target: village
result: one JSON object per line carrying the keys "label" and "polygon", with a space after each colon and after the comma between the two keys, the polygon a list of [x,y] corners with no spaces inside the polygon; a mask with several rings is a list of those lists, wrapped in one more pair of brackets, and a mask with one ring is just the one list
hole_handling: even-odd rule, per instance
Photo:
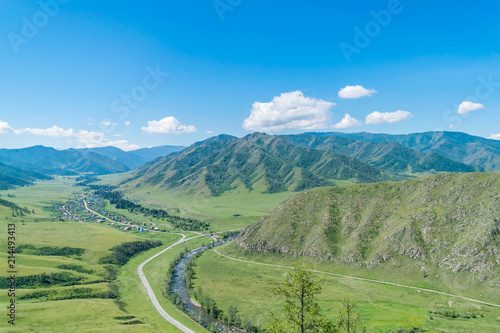
{"label": "village", "polygon": [[83,222],[100,223],[107,224],[112,227],[127,231],[134,230],[140,232],[148,232],[152,231],[161,232],[167,232],[167,229],[160,229],[157,224],[148,219],[148,223],[144,222],[135,222],[129,217],[127,217],[117,212],[115,208],[111,210],[109,206],[103,198],[96,194],[89,193],[75,198],[74,200],[69,200],[64,204],[60,204],[55,212],[59,217],[67,220]]}

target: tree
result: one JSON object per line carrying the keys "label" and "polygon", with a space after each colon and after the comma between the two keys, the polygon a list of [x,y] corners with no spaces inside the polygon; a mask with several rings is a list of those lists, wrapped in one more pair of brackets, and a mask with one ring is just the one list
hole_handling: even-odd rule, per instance
{"label": "tree", "polygon": [[[338,326],[341,332],[352,333],[357,332],[357,328],[360,317],[359,311],[355,311],[356,307],[356,302],[347,297],[342,301],[342,307],[339,311],[339,319]],[[366,328],[364,326],[361,331],[366,332]]]}
{"label": "tree", "polygon": [[285,311],[284,318],[274,312],[270,312],[271,319],[268,328],[271,333],[291,333],[298,332],[302,333],[311,332],[337,332],[336,328],[326,320],[324,316],[320,314],[320,309],[315,296],[320,293],[322,289],[320,284],[322,277],[318,277],[311,271],[307,269],[303,263],[300,263],[294,266],[294,270],[289,273],[284,283],[272,290],[274,294],[285,298]]}

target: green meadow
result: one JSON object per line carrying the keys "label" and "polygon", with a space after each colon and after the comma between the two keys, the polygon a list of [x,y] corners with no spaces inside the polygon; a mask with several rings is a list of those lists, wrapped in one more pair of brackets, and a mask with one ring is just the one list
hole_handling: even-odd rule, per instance
{"label": "green meadow", "polygon": [[[35,255],[28,252],[16,253],[16,268],[18,281],[28,276],[45,274],[49,276],[68,273],[74,281],[70,281],[70,285],[56,285],[16,288],[16,326],[7,325],[7,319],[2,319],[0,331],[15,332],[178,332],[176,328],[159,315],[153,306],[137,274],[137,267],[143,261],[181,238],[181,235],[165,233],[140,233],[132,231],[126,232],[103,224],[41,219],[51,217],[52,213],[44,208],[51,206],[51,202],[64,202],[75,192],[81,191],[82,187],[73,187],[74,180],[60,177],[55,180],[40,182],[33,186],[0,192],[3,198],[35,212],[21,216],[12,217],[12,209],[0,206],[0,230],[4,236],[0,237],[0,266],[7,267],[7,224],[15,223],[16,246],[30,245],[36,248],[80,248],[84,250],[81,255]],[[118,287],[120,294],[119,302],[109,298],[88,298],[76,295],[84,298],[62,299],[56,298],[75,297],[75,293],[83,292],[91,295],[110,292],[109,271],[98,260],[109,253],[109,249],[124,242],[129,242],[148,239],[162,240],[163,245],[135,256],[124,266],[117,268],[116,279],[111,282]],[[172,305],[162,295],[167,267],[178,251],[185,246],[193,248],[210,239],[197,239],[176,247],[159,258],[159,265],[154,261],[146,266],[145,270],[149,281],[154,288],[158,298],[167,309],[169,305],[179,318],[179,320],[201,332],[204,330],[193,322],[184,314]],[[5,288],[0,295],[0,306],[5,309],[9,303],[10,299]],[[7,278],[5,269],[0,275],[2,279]],[[42,296],[32,297],[33,293],[46,293]],[[186,232],[187,237],[197,236],[197,234]]]}
{"label": "green meadow", "polygon": [[[290,191],[268,194],[256,189],[249,191],[243,186],[239,186],[216,197],[208,197],[204,195],[180,195],[173,191],[165,189],[160,189],[150,186],[124,188],[125,194],[128,198],[137,200],[141,204],[147,207],[165,209],[171,214],[203,220],[211,223],[211,228],[214,232],[221,231],[240,229],[257,221],[289,197],[297,192]],[[102,184],[118,185],[128,174],[110,175],[102,176]],[[336,180],[332,182],[337,186],[346,186],[354,184],[349,181]],[[125,215],[133,217],[125,212],[119,211]],[[160,221],[153,221],[157,223],[163,223]]]}
{"label": "green meadow", "polygon": [[[444,295],[413,289],[380,284],[372,282],[328,275],[324,275],[323,290],[318,299],[324,314],[331,319],[336,319],[343,297],[349,297],[357,301],[362,324],[367,326],[369,332],[390,332],[402,328],[406,329],[419,328],[434,332],[500,332],[500,308],[477,303]],[[284,281],[288,269],[265,266],[231,260],[220,256],[212,250],[206,252],[197,260],[195,286],[201,286],[203,290],[216,300],[219,307],[226,311],[231,306],[237,306],[243,316],[262,324],[266,323],[268,310],[282,308],[283,305],[279,299],[271,296],[271,288]],[[232,242],[217,249],[221,253],[246,260],[291,266],[299,259],[272,255],[259,255],[243,256]],[[344,267],[337,267],[321,261],[307,260],[306,264],[314,269],[375,279],[380,278],[383,272],[375,272],[368,270],[361,272],[350,271]],[[398,280],[391,280],[394,276],[388,275],[389,282],[408,283],[412,281],[419,287],[448,292],[453,288],[449,286],[419,285],[412,276],[415,272],[406,272],[406,282],[402,277]],[[491,295],[480,300],[500,302],[498,291],[491,289]],[[464,292],[465,296],[478,292],[473,284]],[[452,318],[454,312],[461,317]]]}

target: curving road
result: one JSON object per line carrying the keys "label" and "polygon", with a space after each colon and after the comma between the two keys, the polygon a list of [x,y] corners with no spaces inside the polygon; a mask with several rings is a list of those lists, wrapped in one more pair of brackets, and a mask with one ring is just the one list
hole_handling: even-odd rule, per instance
{"label": "curving road", "polygon": [[[340,277],[370,282],[388,285],[407,288],[425,291],[438,294],[461,299],[473,302],[500,308],[500,305],[487,302],[466,297],[451,294],[434,290],[422,288],[411,286],[388,282],[376,280],[353,276],[344,275],[340,274],[322,271],[315,270],[311,270],[312,272]],[[214,248],[214,252],[221,256],[231,260],[233,260],[245,263],[267,266],[279,268],[294,269],[294,267],[281,265],[254,262],[246,260],[234,258],[220,253]]]}
{"label": "curving road", "polygon": [[152,289],[146,277],[143,272],[143,269],[145,265],[156,258],[161,255],[175,246],[187,241],[197,238],[207,236],[202,234],[203,235],[196,236],[189,238],[185,239],[186,235],[182,235],[182,238],[178,241],[154,255],[143,262],[138,266],[138,273],[147,292],[149,297],[159,314],[164,318],[175,326],[182,331],[186,333],[194,333],[196,332],[188,328],[168,314],[161,306]]}

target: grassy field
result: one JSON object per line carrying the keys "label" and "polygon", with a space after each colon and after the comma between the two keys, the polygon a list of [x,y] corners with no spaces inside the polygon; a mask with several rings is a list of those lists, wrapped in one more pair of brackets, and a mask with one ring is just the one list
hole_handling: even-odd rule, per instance
{"label": "grassy field", "polygon": [[[166,209],[169,213],[185,217],[189,217],[211,222],[212,230],[216,232],[242,228],[255,222],[268,213],[278,205],[296,192],[289,191],[271,194],[263,193],[258,190],[249,191],[242,186],[224,193],[217,197],[207,197],[203,195],[179,195],[173,191],[165,189],[159,189],[149,186],[143,186],[125,189],[125,195],[130,198],[147,207]],[[126,178],[129,174],[103,175],[101,184],[117,185]],[[344,186],[352,185],[352,181],[332,180],[333,185]],[[157,223],[163,223],[160,221],[153,221]]]}
{"label": "grassy field", "polygon": [[[34,210],[36,214],[28,214],[24,217],[12,217],[10,208],[0,206],[0,217],[4,215],[9,219],[2,218],[0,222],[0,230],[5,237],[0,237],[0,266],[7,267],[7,223],[16,223],[16,245],[32,245],[36,247],[64,247],[81,248],[86,251],[81,255],[62,256],[36,255],[16,253],[16,263],[17,277],[44,273],[48,274],[66,272],[82,278],[82,284],[71,286],[54,286],[34,289],[18,288],[16,294],[18,298],[34,292],[47,291],[59,294],[81,288],[88,288],[94,292],[104,292],[109,290],[109,282],[88,283],[105,279],[109,273],[99,262],[100,258],[108,253],[110,248],[121,243],[149,239],[161,239],[164,245],[140,254],[118,269],[118,276],[114,282],[119,288],[124,305],[120,308],[114,300],[100,298],[55,300],[44,297],[27,300],[17,299],[16,326],[7,325],[7,320],[3,319],[0,325],[0,332],[179,332],[176,328],[159,315],[149,299],[137,274],[137,266],[144,260],[178,240],[182,236],[165,233],[145,233],[127,232],[102,224],[40,219],[50,217],[51,213],[43,208],[48,206],[52,202],[64,202],[76,191],[80,191],[82,187],[73,187],[74,179],[58,178],[54,180],[41,182],[34,186],[1,192],[3,198]],[[160,290],[165,277],[165,267],[181,247],[179,246],[161,258],[159,265],[153,262],[145,268],[154,276],[148,279],[157,292],[157,296],[164,305],[169,306],[169,302],[163,298]],[[205,331],[189,319],[183,313],[171,306],[183,322],[201,332]],[[6,290],[2,290],[0,296],[0,306],[5,309],[10,300]],[[79,266],[85,273],[60,268],[61,264]],[[197,247],[202,240],[194,240],[186,246]],[[135,320],[141,321],[134,325],[124,324]],[[5,270],[0,273],[0,278],[6,279]],[[187,231],[186,235],[191,236],[195,235]],[[7,197],[8,193],[16,197]]]}
{"label": "grassy field", "polygon": [[[500,332],[500,308],[492,307],[442,295],[400,287],[379,284],[346,278],[324,275],[323,293],[318,298],[324,313],[330,318],[335,319],[342,299],[347,296],[357,300],[363,324],[367,326],[369,332],[390,332],[395,329],[416,327],[427,329],[431,332]],[[256,322],[264,323],[267,319],[266,311],[281,306],[279,299],[270,297],[270,288],[282,282],[288,270],[251,264],[230,260],[217,255],[214,251],[208,251],[197,262],[197,278],[194,285],[200,285],[204,291],[214,298],[219,306],[226,311],[232,305],[239,307],[242,316],[251,318]],[[292,266],[296,259],[287,259],[277,256],[262,256],[243,257],[239,258]],[[221,253],[237,256],[233,243],[218,248]],[[453,319],[440,314],[430,313],[435,311],[444,313],[445,309],[459,313],[462,317]],[[318,261],[306,263],[316,269],[327,270],[327,265]],[[463,318],[466,313],[475,314],[478,318]],[[339,273],[347,273],[344,266]],[[332,271],[337,268],[330,266],[328,270]],[[443,286],[444,291],[450,287]]]}
{"label": "grassy field", "polygon": [[[50,213],[44,210],[43,208],[49,206],[51,202],[58,202],[63,203],[67,201],[67,199],[75,193],[82,191],[83,187],[76,187],[72,185],[75,183],[74,177],[58,177],[53,180],[37,182],[35,186],[20,187],[15,189],[0,191],[0,194],[3,199],[13,202],[22,207],[27,206],[30,210],[34,209],[36,214],[29,214],[26,218],[50,217]],[[0,206],[0,217],[6,216],[10,217],[11,215],[10,210]],[[14,197],[7,197],[8,193],[16,196]]]}
{"label": "grassy field", "polygon": [[166,209],[170,212],[185,217],[190,217],[208,221],[211,225],[213,231],[221,231],[241,228],[255,222],[287,198],[295,192],[286,192],[271,194],[264,194],[257,192],[236,192],[232,193],[228,192],[218,197],[209,197],[189,195],[179,196],[172,192],[168,191],[158,191],[151,188],[142,188],[131,192],[127,193],[129,197],[133,198],[145,206]]}
{"label": "grassy field", "polygon": [[[137,273],[137,267],[145,260],[161,250],[162,249],[158,248],[143,253],[131,259],[129,263],[122,267],[118,276],[117,281],[119,288],[122,292],[122,299],[126,303],[125,310],[129,313],[134,315],[147,323],[147,326],[143,325],[143,331],[152,332],[181,332],[162,317],[161,317],[153,306]],[[200,326],[195,323],[185,314],[173,305],[163,295],[165,288],[164,282],[168,266],[180,250],[187,246],[189,249],[198,247],[203,242],[208,240],[199,238],[195,240],[189,241],[174,248],[145,266],[144,271],[160,303],[165,310],[176,319],[188,327],[198,332],[207,332]],[[171,243],[181,238],[177,235],[170,235],[175,238]]]}

